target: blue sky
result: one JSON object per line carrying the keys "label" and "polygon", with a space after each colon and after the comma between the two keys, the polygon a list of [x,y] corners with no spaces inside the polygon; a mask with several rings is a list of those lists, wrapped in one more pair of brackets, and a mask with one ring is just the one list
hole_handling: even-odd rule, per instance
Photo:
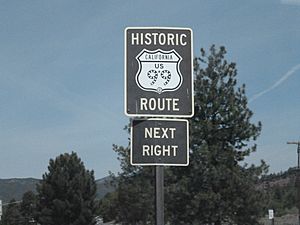
{"label": "blue sky", "polygon": [[112,144],[127,145],[127,133],[122,130],[129,120],[123,113],[124,51],[124,29],[129,26],[145,26],[188,27],[194,30],[194,54],[199,56],[200,48],[207,48],[213,44],[227,46],[227,60],[237,62],[239,84],[245,83],[248,96],[250,100],[249,106],[254,112],[253,122],[262,121],[263,129],[257,142],[259,150],[246,161],[250,163],[256,163],[263,159],[270,165],[270,172],[279,172],[297,164],[296,146],[287,145],[286,141],[300,140],[300,94],[299,90],[300,78],[300,0],[254,0],[250,1],[224,0],[157,1],[134,0],[120,1],[96,0],[84,1],[72,0],[32,1],[0,0],[0,156],[0,178],[21,177],[40,177],[46,171],[49,159],[63,152],[77,151],[88,169],[94,169],[97,179],[106,176],[109,171],[117,172],[119,168],[116,154],[112,150]]}

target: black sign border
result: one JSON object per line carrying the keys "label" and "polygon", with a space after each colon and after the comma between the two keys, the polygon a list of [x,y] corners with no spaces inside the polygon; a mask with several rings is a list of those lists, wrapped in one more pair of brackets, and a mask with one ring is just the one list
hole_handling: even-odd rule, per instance
{"label": "black sign border", "polygon": [[[190,118],[194,116],[194,89],[193,68],[193,63],[194,59],[193,50],[193,31],[191,28],[169,27],[126,27],[124,31],[124,83],[124,112],[126,116],[131,117],[164,117],[185,118]],[[148,29],[157,29],[178,30],[189,30],[191,33],[191,73],[192,71],[191,78],[191,93],[192,99],[191,97],[192,105],[192,109],[191,114],[180,115],[178,114],[128,114],[128,110],[127,105],[128,105],[127,100],[127,30],[129,30],[130,29],[139,29],[143,30]]]}
{"label": "black sign border", "polygon": [[[130,164],[133,166],[189,166],[189,121],[185,119],[179,119],[153,118],[135,118],[137,119],[132,119],[130,125],[131,136],[130,137]],[[163,121],[184,122],[186,123],[187,131],[186,130],[187,138],[186,144],[187,142],[187,163],[183,164],[182,162],[182,164],[176,163],[178,164],[164,163],[134,163],[132,162],[133,158],[133,121],[146,121],[148,120]]]}

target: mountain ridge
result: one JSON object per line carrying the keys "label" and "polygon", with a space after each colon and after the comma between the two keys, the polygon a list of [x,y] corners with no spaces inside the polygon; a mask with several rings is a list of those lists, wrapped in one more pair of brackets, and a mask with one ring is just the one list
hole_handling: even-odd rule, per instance
{"label": "mountain ridge", "polygon": [[[30,177],[28,178],[6,178],[4,179],[0,178],[0,200],[2,200],[2,203],[6,203],[13,199],[17,201],[21,200],[24,193],[28,191],[32,191],[36,194],[36,186],[41,179],[39,179]],[[102,199],[107,193],[114,191],[114,186],[110,185],[111,177],[107,176],[102,178],[95,180],[97,187],[97,197],[98,199]]]}

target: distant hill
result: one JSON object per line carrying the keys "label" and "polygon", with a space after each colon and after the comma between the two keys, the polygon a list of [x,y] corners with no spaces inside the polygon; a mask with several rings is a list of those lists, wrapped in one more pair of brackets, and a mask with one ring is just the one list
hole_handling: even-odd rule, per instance
{"label": "distant hill", "polygon": [[[0,179],[0,199],[4,202],[8,202],[12,199],[14,198],[16,200],[21,200],[24,193],[28,191],[31,191],[36,192],[36,184],[40,181],[39,179],[29,178],[13,178],[11,179]],[[114,191],[114,189],[109,183],[111,179],[109,176],[98,180],[96,180],[97,188],[97,198],[100,199],[104,197],[107,193]]]}
{"label": "distant hill", "polygon": [[96,180],[97,188],[97,197],[98,199],[102,199],[106,194],[114,191],[115,189],[110,183],[112,180],[113,179],[109,176],[103,178],[102,179]]}
{"label": "distant hill", "polygon": [[40,181],[38,179],[30,178],[23,178],[25,179],[19,178],[14,178],[12,179],[0,179],[0,198],[3,202],[7,202],[14,198],[16,200],[20,200],[25,192],[30,191],[35,191],[36,184]]}
{"label": "distant hill", "polygon": [[[36,184],[40,181],[39,179],[29,178],[14,178],[10,179],[0,179],[0,198],[3,202],[7,202],[14,198],[16,200],[21,200],[24,193],[31,190],[35,192],[36,188]],[[286,171],[274,174],[270,174],[262,177],[257,185],[257,189],[262,189],[268,192],[278,188],[284,190],[285,192],[290,191],[289,189],[293,188],[295,184],[295,180],[297,171],[296,168],[291,168]],[[106,194],[115,190],[115,189],[110,183],[112,178],[108,176],[103,178],[96,180],[97,188],[97,198],[102,199]]]}
{"label": "distant hill", "polygon": [[290,168],[286,171],[282,172],[269,174],[264,176],[260,179],[259,186],[259,188],[268,189],[268,188],[277,187],[284,187],[292,185],[296,184],[295,183],[297,172],[297,168],[293,167],[295,168]]}
{"label": "distant hill", "polygon": [[[291,168],[286,171],[274,174],[270,174],[262,177],[257,187],[259,189],[264,191],[266,200],[264,200],[265,208],[263,211],[267,213],[268,209],[274,209],[276,218],[281,216],[290,215],[294,214],[297,204],[297,188],[300,184],[296,182],[298,182],[296,178],[298,172],[300,172],[297,168]],[[284,223],[287,224],[295,224],[293,223]],[[297,214],[297,209],[296,212]]]}

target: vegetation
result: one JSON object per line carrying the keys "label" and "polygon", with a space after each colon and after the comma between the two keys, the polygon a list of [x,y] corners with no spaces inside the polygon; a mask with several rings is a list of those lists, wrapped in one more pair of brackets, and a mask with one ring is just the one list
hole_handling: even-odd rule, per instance
{"label": "vegetation", "polygon": [[[41,224],[80,225],[84,224],[89,225],[95,224],[95,215],[97,207],[96,196],[96,191],[97,187],[95,181],[93,171],[86,170],[83,163],[76,153],[72,152],[71,154],[62,154],[55,159],[51,159],[48,168],[49,171],[43,175],[43,179],[38,183],[36,192],[31,191],[25,192],[21,201],[17,201],[14,199],[5,207],[1,225],[23,225],[36,224],[37,220]],[[99,187],[103,187],[103,181],[99,182]],[[109,191],[109,187],[105,189]]]}
{"label": "vegetation", "polygon": [[[195,115],[190,121],[190,166],[183,168],[170,167],[165,169],[166,220],[172,224],[213,224],[218,225],[223,223],[251,225],[257,224],[262,207],[261,202],[263,192],[255,188],[260,176],[266,172],[268,166],[263,162],[258,166],[242,165],[243,160],[252,152],[256,150],[256,145],[250,146],[248,142],[257,140],[261,129],[261,123],[253,124],[250,120],[253,114],[247,106],[247,99],[245,93],[245,84],[238,88],[236,79],[237,71],[235,63],[228,63],[225,59],[226,49],[222,47],[218,49],[213,45],[207,54],[202,48],[200,57],[195,59],[194,67],[195,81]],[[110,218],[114,216],[117,221],[121,221],[125,224],[147,224],[153,222],[153,170],[148,167],[132,167],[129,162],[129,147],[115,146],[114,150],[118,153],[122,171],[117,181],[118,185],[114,199],[111,195],[104,199],[102,208],[117,206],[113,212],[102,211],[104,216]],[[122,212],[124,204],[127,212]],[[144,212],[138,213],[142,207]]]}
{"label": "vegetation", "polygon": [[13,199],[8,203],[10,203],[7,207],[4,214],[3,215],[1,223],[1,225],[17,225],[21,224],[22,220],[22,218],[19,206],[18,204],[15,204],[15,199]]}
{"label": "vegetation", "polygon": [[62,225],[91,225],[95,224],[94,218],[96,209],[95,197],[96,195],[96,185],[93,171],[86,170],[83,163],[76,153],[72,152],[71,154],[63,154],[56,158],[55,160],[51,159],[48,168],[49,172],[45,173],[41,182],[37,187],[37,220],[40,224],[55,225],[59,224]]}
{"label": "vegetation", "polygon": [[28,191],[35,191],[36,185],[39,181],[38,179],[28,178],[20,179],[22,178],[16,178],[12,179],[0,179],[0,198],[3,202],[7,202],[14,198],[15,199],[17,200],[21,200],[24,193]]}
{"label": "vegetation", "polygon": [[[195,115],[190,120],[190,165],[186,167],[165,167],[165,212],[167,224],[186,225],[213,225],[230,224],[257,225],[268,209],[275,209],[275,216],[282,216],[300,204],[296,199],[297,193],[300,189],[296,189],[295,185],[300,185],[296,170],[290,170],[284,173],[266,175],[267,166],[263,161],[257,166],[244,164],[244,159],[256,150],[255,140],[259,136],[261,129],[261,123],[251,123],[253,112],[249,109],[244,85],[239,87],[236,79],[237,73],[236,64],[227,62],[225,58],[226,52],[224,47],[217,48],[213,46],[207,52],[202,49],[199,57],[195,58],[194,66],[195,84]],[[103,197],[98,205],[96,201],[96,184],[93,171],[86,170],[83,163],[76,153],[62,154],[55,159],[51,159],[48,168],[42,179],[37,186],[36,192],[27,192],[23,195],[22,203],[18,204],[13,200],[5,209],[1,225],[28,225],[35,220],[43,225],[94,225],[96,213],[103,216],[104,221],[115,221],[127,225],[141,225],[154,224],[154,167],[131,166],[129,157],[130,143],[126,147],[114,145],[113,149],[117,153],[121,166],[121,172],[116,176],[112,174],[108,182],[110,187],[105,191],[112,191]],[[124,129],[129,133],[129,126]]]}
{"label": "vegetation", "polygon": [[[190,120],[191,128],[191,165],[186,169],[172,169],[173,175],[173,181],[170,187],[171,200],[169,204],[172,211],[171,223],[192,224],[213,224],[218,225],[225,222],[233,224],[256,224],[259,216],[261,193],[255,189],[255,184],[267,168],[264,162],[258,167],[253,166],[241,165],[246,156],[256,150],[256,146],[249,146],[249,141],[255,141],[261,131],[261,124],[254,125],[250,121],[253,113],[247,106],[247,99],[245,93],[245,84],[238,88],[236,79],[237,71],[235,63],[229,63],[224,59],[226,52],[224,47],[217,49],[212,45],[208,55],[202,48],[200,57],[195,59],[194,67],[195,77],[195,116]],[[184,202],[177,202],[177,208],[171,201],[179,194]],[[179,205],[185,205],[184,213],[178,212]],[[177,191],[178,180],[184,190]]]}
{"label": "vegetation", "polygon": [[22,200],[23,201],[17,201],[14,199],[11,200],[8,205],[5,209],[2,220],[0,224],[3,225],[32,225],[31,221],[34,221],[35,210],[36,200],[35,195],[33,192],[29,191],[25,193],[24,194]]}
{"label": "vegetation", "polygon": [[[15,179],[17,178],[13,179],[0,179],[0,199],[4,202],[8,202],[12,199],[14,198],[18,201],[22,200],[23,194],[29,191],[30,191],[36,194],[36,185],[41,181],[40,179],[26,178],[21,178]],[[114,186],[110,185],[107,185],[107,182],[110,182],[111,178],[112,177],[108,176],[103,178],[96,180],[97,190],[96,198],[98,199],[102,199],[106,194],[114,191]]]}
{"label": "vegetation", "polygon": [[[261,211],[261,218],[260,223],[265,224],[270,224],[270,222],[266,216],[269,208],[275,210],[276,224],[295,224],[298,218],[297,216],[296,201],[297,190],[295,186],[296,184],[296,170],[292,168],[287,171],[275,174],[269,174],[261,177],[255,187],[263,193],[264,197],[259,201],[262,206]],[[36,224],[32,222],[36,216],[36,197],[35,192],[30,191],[23,194],[22,202],[11,199],[11,204],[4,206],[4,213],[0,225],[23,225]],[[97,212],[97,215],[102,214],[105,218],[106,221],[110,221],[115,220],[118,216],[119,200],[118,192],[111,192],[105,196],[101,201],[100,208],[98,209],[101,213]],[[110,179],[106,178],[100,182],[102,188],[104,181],[108,182],[109,186],[116,185],[117,177],[114,177],[114,182]],[[139,200],[135,195],[130,202],[129,199],[123,202],[129,202],[133,205],[133,202],[136,201],[136,207],[149,207],[145,205],[141,206],[139,204]],[[127,218],[133,220],[133,214],[127,207],[123,212],[125,215],[126,209],[129,214]],[[124,190],[125,191],[130,191],[131,194],[127,196],[132,196],[132,192],[138,192],[135,190]],[[150,216],[149,223],[153,218],[153,212],[150,212]],[[183,202],[179,196],[176,200],[177,201]],[[174,200],[172,204],[177,204]],[[167,188],[169,185],[167,179]],[[170,172],[169,168],[166,172]],[[169,179],[169,174],[166,175]],[[153,178],[149,177],[150,181]]]}
{"label": "vegetation", "polygon": [[290,168],[289,170],[283,173],[283,172],[276,174],[271,174],[263,176],[260,181],[258,188],[263,189],[267,200],[265,203],[263,211],[265,212],[269,209],[273,209],[275,212],[275,216],[279,217],[287,214],[295,210],[297,206],[297,190],[299,190],[296,178],[297,172],[294,168]]}
{"label": "vegetation", "polygon": [[[105,223],[112,220],[112,219],[125,225],[139,225],[154,224],[154,201],[153,196],[154,194],[153,167],[132,167],[129,163],[129,155],[128,147],[126,148],[114,145],[114,150],[118,153],[121,164],[122,172],[116,177],[112,175],[113,180],[112,182],[115,186],[116,192],[105,196],[100,203],[100,213],[103,217]],[[127,126],[125,130],[129,130]]]}

